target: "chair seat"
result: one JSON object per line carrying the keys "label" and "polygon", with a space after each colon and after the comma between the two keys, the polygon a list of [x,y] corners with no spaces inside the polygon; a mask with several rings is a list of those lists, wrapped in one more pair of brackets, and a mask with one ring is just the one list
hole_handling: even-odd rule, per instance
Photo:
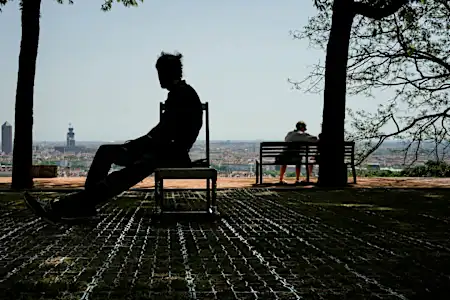
{"label": "chair seat", "polygon": [[155,178],[166,179],[217,179],[217,170],[212,168],[160,168],[155,170]]}

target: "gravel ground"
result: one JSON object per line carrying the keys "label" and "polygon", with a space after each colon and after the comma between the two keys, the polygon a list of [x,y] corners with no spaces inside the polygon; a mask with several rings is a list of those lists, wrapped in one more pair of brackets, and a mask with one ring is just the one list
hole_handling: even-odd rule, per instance
{"label": "gravel ground", "polygon": [[[447,299],[450,291],[450,205],[450,190],[410,189],[349,189],[338,191],[306,189],[294,191],[273,191],[266,189],[231,189],[218,191],[218,202],[221,218],[213,221],[198,217],[189,219],[166,216],[158,222],[152,217],[153,193],[130,192],[99,208],[101,218],[98,222],[82,226],[49,226],[24,208],[20,194],[0,193],[0,299],[311,299]],[[174,191],[166,194],[166,206],[176,210],[202,209],[206,203],[203,192]],[[41,197],[56,197],[55,192]]]}

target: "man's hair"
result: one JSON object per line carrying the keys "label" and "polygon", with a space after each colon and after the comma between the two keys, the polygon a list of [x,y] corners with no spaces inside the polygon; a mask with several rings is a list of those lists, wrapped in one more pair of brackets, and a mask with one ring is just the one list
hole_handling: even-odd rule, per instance
{"label": "man's hair", "polygon": [[298,123],[297,121],[296,128],[298,130],[305,130],[306,132],[306,123],[303,121],[299,121]]}
{"label": "man's hair", "polygon": [[158,70],[163,71],[168,74],[173,74],[173,77],[177,79],[182,79],[183,67],[181,60],[183,56],[182,54],[177,52],[173,54],[168,53],[164,52],[161,52],[160,56],[158,58],[156,63],[156,67]]}

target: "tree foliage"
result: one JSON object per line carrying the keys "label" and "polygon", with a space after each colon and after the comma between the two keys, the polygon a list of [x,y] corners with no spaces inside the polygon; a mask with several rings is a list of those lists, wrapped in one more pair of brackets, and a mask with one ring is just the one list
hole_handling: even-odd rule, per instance
{"label": "tree foliage", "polygon": [[403,170],[399,175],[406,177],[450,177],[450,165],[442,161],[438,162],[434,161],[427,161],[423,166],[417,166]]}
{"label": "tree foliage", "polygon": [[408,167],[400,171],[382,170],[357,170],[358,177],[438,177],[436,178],[450,177],[450,165],[443,161],[438,162],[429,160],[422,165]]}
{"label": "tree foliage", "polygon": [[[360,163],[387,139],[394,138],[406,140],[404,151],[405,159],[411,163],[415,161],[424,142],[434,142],[432,153],[436,160],[442,160],[447,153],[445,149],[449,146],[450,114],[449,96],[450,84],[450,2],[446,0],[417,0],[408,2],[395,13],[380,19],[367,17],[360,14],[355,14],[351,37],[347,70],[347,94],[362,97],[373,97],[376,91],[388,89],[394,91],[394,96],[384,101],[375,112],[358,111],[348,110],[350,130],[347,134],[348,138],[359,143],[358,156]],[[318,14],[310,19],[307,25],[301,30],[292,32],[293,38],[309,40],[311,46],[322,50],[326,50],[331,24],[332,0],[314,0],[319,9]],[[311,92],[322,92],[324,87],[324,65],[319,63],[314,66],[309,76],[300,82],[292,82],[296,88]],[[368,3],[379,8],[387,7],[395,1],[378,1],[354,2],[362,4]],[[386,124],[395,130],[385,132]]]}
{"label": "tree foliage", "polygon": [[0,0],[0,13],[2,10],[1,11],[2,6],[6,5],[6,3],[10,0]]}
{"label": "tree foliage", "polygon": [[[114,2],[121,3],[126,7],[137,6],[138,6],[139,2],[143,4],[143,0],[104,0],[104,2],[101,7],[102,11],[107,11],[111,10]],[[66,3],[70,4],[74,4],[74,0],[55,0],[57,3],[62,4]],[[1,7],[7,4],[7,2],[11,2],[14,0],[0,0],[0,13],[1,11]],[[19,5],[22,5],[23,0],[21,0]]]}

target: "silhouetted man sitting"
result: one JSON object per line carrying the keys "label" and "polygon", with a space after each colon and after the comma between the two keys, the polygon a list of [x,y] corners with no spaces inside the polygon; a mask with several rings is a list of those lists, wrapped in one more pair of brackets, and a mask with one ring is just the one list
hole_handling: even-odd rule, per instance
{"label": "silhouetted man sitting", "polygon": [[[182,79],[182,54],[171,55],[163,52],[157,61],[156,66],[161,87],[169,91],[165,106],[165,110],[159,124],[152,129],[149,133],[141,137],[122,144],[103,145],[98,149],[88,173],[85,185],[85,190],[51,201],[43,201],[29,194],[25,194],[25,200],[29,208],[36,214],[50,223],[61,222],[71,222],[78,219],[90,218],[96,215],[96,205],[103,203],[127,190],[147,177],[158,167],[188,167],[192,164],[188,153],[197,138],[203,122],[203,114],[201,102],[195,90]],[[112,164],[126,167],[108,175]]]}
{"label": "silhouetted man sitting", "polygon": [[[292,131],[288,132],[285,138],[285,142],[317,142],[319,138],[313,136],[306,132],[307,128],[306,123],[302,121],[298,121],[296,125],[296,129]],[[301,161],[302,157],[298,156],[299,157],[292,157],[292,154],[283,153],[283,154],[279,156],[276,160],[276,162],[281,164],[280,171],[280,175],[279,184],[288,184],[284,181],[284,177],[287,167],[287,162],[289,162],[293,159],[297,159]],[[300,185],[300,177],[301,165],[296,163],[296,179],[295,183]],[[312,165],[308,165],[307,171],[311,177],[313,167]]]}

